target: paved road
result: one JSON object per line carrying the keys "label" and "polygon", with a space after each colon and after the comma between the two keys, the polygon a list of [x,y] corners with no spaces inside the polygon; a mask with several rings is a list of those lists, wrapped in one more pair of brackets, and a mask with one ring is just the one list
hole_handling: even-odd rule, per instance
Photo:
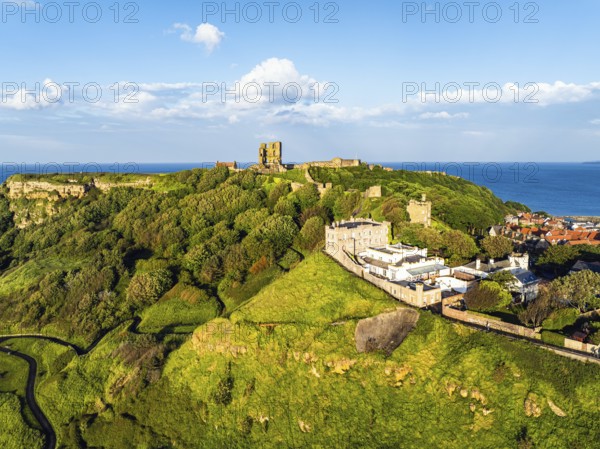
{"label": "paved road", "polygon": [[[26,389],[26,401],[34,416],[39,423],[46,437],[45,449],[55,449],[57,441],[56,433],[51,424],[40,408],[35,398],[35,384],[37,376],[37,362],[33,357],[5,347],[0,346],[0,352],[16,357],[20,358],[29,364],[29,371]],[[0,344],[10,340],[19,339],[33,339],[47,341],[72,349],[79,357],[87,354],[95,348],[100,342],[110,331],[106,331],[99,336],[88,348],[83,348],[55,337],[32,334],[24,334],[0,336]],[[126,331],[138,334],[137,328],[142,319],[134,318]]]}
{"label": "paved road", "polygon": [[37,363],[35,359],[27,355],[4,347],[0,347],[0,352],[20,358],[28,363],[29,367],[29,371],[25,395],[26,401],[34,416],[39,423],[46,437],[44,449],[55,449],[57,440],[55,431],[47,418],[38,405],[35,398],[35,383],[37,375]]}

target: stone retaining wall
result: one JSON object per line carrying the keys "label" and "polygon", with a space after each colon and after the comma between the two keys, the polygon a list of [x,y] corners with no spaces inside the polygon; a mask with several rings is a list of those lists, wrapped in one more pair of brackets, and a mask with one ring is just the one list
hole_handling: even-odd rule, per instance
{"label": "stone retaining wall", "polygon": [[532,329],[526,327],[500,321],[473,314],[466,311],[462,311],[446,306],[442,306],[442,315],[446,317],[452,318],[463,322],[477,325],[500,331],[532,339],[541,340],[541,334]]}

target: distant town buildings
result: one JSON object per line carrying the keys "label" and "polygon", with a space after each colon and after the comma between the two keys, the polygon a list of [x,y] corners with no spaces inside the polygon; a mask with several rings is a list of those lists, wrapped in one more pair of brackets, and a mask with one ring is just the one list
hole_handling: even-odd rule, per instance
{"label": "distant town buildings", "polygon": [[489,236],[504,236],[518,243],[524,244],[529,251],[539,253],[554,245],[600,245],[600,224],[593,221],[577,221],[567,218],[560,218],[544,217],[534,214],[526,214],[505,217],[505,226],[494,226],[489,229]]}

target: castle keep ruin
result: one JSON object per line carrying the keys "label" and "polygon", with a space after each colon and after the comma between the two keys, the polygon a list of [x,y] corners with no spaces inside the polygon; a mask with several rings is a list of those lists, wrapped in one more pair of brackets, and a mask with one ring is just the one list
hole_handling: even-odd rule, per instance
{"label": "castle keep ruin", "polygon": [[272,142],[270,143],[262,143],[259,148],[259,153],[258,162],[260,169],[267,169],[272,170],[277,172],[286,169],[283,165],[282,158],[282,142]]}
{"label": "castle keep ruin", "polygon": [[360,159],[343,159],[338,157],[328,161],[316,161],[299,164],[284,164],[282,156],[283,154],[283,147],[282,142],[272,142],[268,143],[261,143],[259,148],[258,159],[258,163],[255,168],[264,173],[279,173],[294,169],[298,169],[307,170],[312,167],[332,168],[359,167],[362,163]]}

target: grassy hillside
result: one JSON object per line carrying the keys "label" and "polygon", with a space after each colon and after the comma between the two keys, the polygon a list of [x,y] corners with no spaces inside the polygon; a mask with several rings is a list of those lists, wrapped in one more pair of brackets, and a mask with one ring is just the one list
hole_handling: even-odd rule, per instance
{"label": "grassy hillside", "polygon": [[[597,423],[600,416],[600,369],[567,360],[527,345],[455,325],[423,312],[415,330],[389,358],[380,353],[358,354],[353,343],[357,321],[400,306],[380,290],[354,277],[316,250],[322,242],[324,223],[354,215],[393,219],[397,231],[406,228],[405,203],[425,192],[434,201],[435,231],[407,228],[418,239],[440,240],[437,248],[444,256],[467,259],[479,251],[470,235],[452,230],[475,231],[502,216],[507,207],[487,190],[455,178],[403,172],[361,169],[317,170],[312,176],[339,184],[320,199],[315,187],[308,184],[294,193],[284,180],[245,172],[231,175],[227,169],[191,170],[154,179],[153,189],[116,188],[106,193],[93,191],[83,199],[61,200],[55,214],[22,229],[14,226],[12,211],[27,201],[0,197],[0,321],[11,330],[43,331],[87,347],[97,336],[106,335],[92,352],[82,357],[52,343],[15,339],[4,344],[37,358],[40,369],[37,385],[38,402],[53,423],[63,448],[103,448],[328,447],[442,447],[446,448],[531,447],[593,447],[600,435]],[[21,409],[24,369],[17,361],[0,359],[0,417],[6,425],[1,447],[38,447],[41,440],[31,416]],[[359,192],[376,183],[383,186],[384,198],[365,200]],[[133,318],[140,318],[137,332],[128,330]]]}
{"label": "grassy hillside", "polygon": [[[593,448],[600,435],[596,423],[600,415],[599,367],[583,365],[530,346],[449,323],[428,313],[422,314],[416,329],[388,359],[381,353],[357,354],[353,339],[357,318],[399,306],[374,287],[358,280],[322,255],[313,255],[288,274],[280,278],[227,319],[217,318],[198,328],[191,339],[156,338],[128,334],[123,327],[111,333],[91,355],[74,360],[54,375],[44,378],[39,387],[40,402],[59,431],[64,448],[99,447],[123,448],[306,447],[402,447],[487,448],[492,447]],[[317,286],[308,292],[309,302],[302,302],[293,286],[306,287],[309,283]]]}
{"label": "grassy hillside", "polygon": [[[406,204],[410,199],[420,200],[422,194],[426,194],[428,199],[432,204],[432,213],[434,218],[454,229],[466,230],[481,230],[498,223],[502,222],[504,215],[513,210],[506,205],[488,189],[477,185],[460,178],[437,173],[429,173],[397,170],[390,172],[377,167],[372,170],[364,166],[340,169],[310,168],[311,176],[318,182],[325,183],[330,182],[337,186],[342,186],[344,190],[355,189],[361,192],[374,185],[381,185],[385,197],[395,196]],[[377,210],[377,202],[373,209]]]}

